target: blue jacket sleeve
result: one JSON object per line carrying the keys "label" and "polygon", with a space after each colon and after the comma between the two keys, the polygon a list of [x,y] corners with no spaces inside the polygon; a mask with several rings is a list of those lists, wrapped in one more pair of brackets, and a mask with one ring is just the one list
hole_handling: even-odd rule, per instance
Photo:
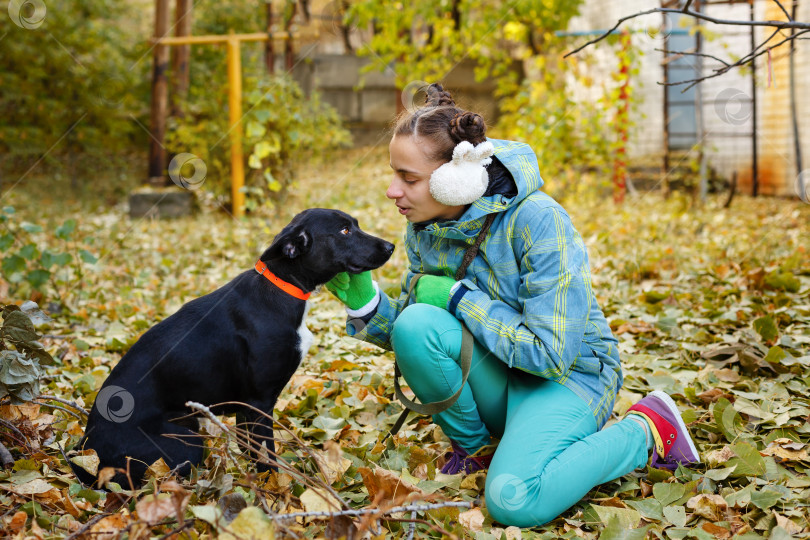
{"label": "blue jacket sleeve", "polygon": [[381,290],[379,303],[371,319],[347,318],[346,329],[348,334],[356,338],[379,346],[391,351],[390,336],[393,324],[399,314],[406,305],[409,287],[412,279],[421,269],[421,260],[417,251],[415,239],[410,231],[406,232],[405,241],[409,263],[409,270],[403,277],[401,281],[401,291],[397,298],[392,298]]}

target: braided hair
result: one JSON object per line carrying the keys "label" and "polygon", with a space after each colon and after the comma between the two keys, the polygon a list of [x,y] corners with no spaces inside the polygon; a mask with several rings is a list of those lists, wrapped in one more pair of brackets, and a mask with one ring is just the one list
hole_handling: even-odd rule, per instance
{"label": "braided hair", "polygon": [[426,88],[425,106],[413,111],[406,111],[397,118],[393,131],[394,135],[412,135],[428,140],[433,151],[429,157],[436,161],[447,162],[451,160],[455,146],[464,140],[476,145],[486,140],[486,123],[481,115],[457,107],[451,94],[438,83],[433,83]]}

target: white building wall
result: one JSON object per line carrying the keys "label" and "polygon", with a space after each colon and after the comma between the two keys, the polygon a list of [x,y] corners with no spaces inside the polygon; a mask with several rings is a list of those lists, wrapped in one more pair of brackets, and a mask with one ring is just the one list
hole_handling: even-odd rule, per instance
{"label": "white building wall", "polygon": [[[659,157],[663,155],[663,94],[658,82],[662,80],[663,73],[660,62],[660,54],[654,50],[663,46],[662,34],[663,18],[661,14],[649,14],[623,23],[618,30],[627,29],[631,32],[631,42],[641,51],[639,74],[630,80],[637,102],[630,119],[635,125],[628,150],[630,157]],[[620,18],[660,6],[658,0],[603,0],[586,2],[582,7],[580,15],[574,18],[569,25],[569,32],[594,32],[594,34],[573,38],[579,43],[584,43],[614,26]],[[613,84],[611,76],[619,70],[619,60],[616,53],[619,45],[609,45],[601,42],[586,49],[595,58],[595,64],[587,68],[592,77],[609,85]],[[571,83],[576,101],[594,101],[602,95],[602,89],[597,86],[584,90]]]}
{"label": "white building wall", "polygon": [[[753,138],[753,81],[750,70],[733,69],[717,77],[706,80],[697,86],[703,101],[703,133],[700,139],[709,165],[725,178],[730,178],[736,170],[741,177],[750,174]],[[732,55],[740,56],[750,50],[751,35],[749,26],[720,26],[701,20],[701,25],[708,37],[702,40],[702,52],[727,61]],[[701,10],[709,16],[732,20],[750,20],[750,8],[748,4],[729,5],[723,4],[706,6]],[[722,63],[706,57],[703,61],[703,73],[709,74],[722,67]]]}
{"label": "white building wall", "polygon": [[[794,195],[798,183],[789,93],[788,46],[772,50],[770,62],[767,55],[759,56],[756,65],[756,91],[753,87],[750,68],[737,68],[697,85],[702,101],[702,128],[698,136],[699,145],[672,157],[670,167],[681,165],[697,158],[699,150],[705,152],[708,165],[723,177],[730,178],[734,171],[738,172],[741,192],[750,194],[752,178],[753,91],[757,98],[757,146],[759,161],[759,194]],[[654,50],[663,48],[661,28],[662,15],[655,13],[627,21],[618,28],[632,31],[632,41],[643,53],[638,61],[639,73],[631,82],[638,102],[631,118],[636,123],[628,152],[637,164],[657,163],[665,151],[663,115],[664,98],[662,61],[664,53]],[[660,0],[590,0],[568,27],[570,32],[594,32],[593,36],[574,37],[580,44],[595,37],[595,33],[611,28],[620,18],[660,6]],[[810,101],[804,97],[810,94],[810,42],[799,39],[796,43],[796,93],[805,182],[810,182]],[[702,41],[702,52],[726,60],[739,57],[751,50],[750,28],[742,26],[717,25],[703,20],[700,24],[710,36]],[[589,48],[595,62],[584,68],[594,80],[610,83],[612,74],[618,70],[616,47],[600,43]],[[732,20],[750,20],[750,9],[748,3],[704,5],[703,11],[713,17]],[[770,20],[783,18],[778,6],[770,0],[754,0],[755,19]],[[570,83],[575,100],[592,101],[599,98],[603,90],[600,86],[581,88]],[[797,20],[810,22],[810,0],[799,0]],[[710,73],[721,63],[706,57],[703,61],[703,73]],[[755,35],[757,44],[773,31],[766,28],[756,28]],[[783,38],[777,37],[770,43],[775,44]],[[790,10],[790,1],[782,3]],[[662,28],[677,31],[685,28]]]}

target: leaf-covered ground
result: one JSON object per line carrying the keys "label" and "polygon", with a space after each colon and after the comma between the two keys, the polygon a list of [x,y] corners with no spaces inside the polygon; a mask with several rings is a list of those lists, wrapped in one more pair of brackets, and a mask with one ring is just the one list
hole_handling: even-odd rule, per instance
{"label": "leaf-covered ground", "polygon": [[[70,472],[60,447],[69,449],[80,437],[84,423],[67,403],[46,399],[21,407],[0,403],[0,438],[16,459],[13,469],[0,472],[0,527],[5,536],[45,538],[85,533],[88,538],[112,537],[118,531],[132,538],[219,535],[227,537],[325,537],[357,527],[368,537],[406,538],[409,519],[416,518],[415,537],[512,538],[809,538],[810,340],[810,207],[794,200],[737,198],[728,210],[711,200],[704,208],[692,208],[679,196],[665,202],[653,193],[616,206],[609,202],[563,201],[589,248],[595,292],[620,342],[626,378],[614,410],[618,416],[647,391],[660,388],[677,399],[705,463],[688,471],[641,470],[593,489],[584,499],[549,525],[526,531],[493,524],[482,504],[483,475],[443,476],[437,470],[448,441],[428,418],[414,416],[393,439],[381,440],[402,409],[392,395],[393,355],[345,336],[343,307],[325,291],[313,297],[308,322],[316,343],[277,404],[279,451],[293,469],[260,477],[221,428],[232,429],[233,419],[206,420],[203,441],[212,448],[208,459],[192,479],[168,479],[159,465],[145,488],[113,495],[82,488]],[[16,188],[1,201],[16,208],[16,221],[37,225],[27,233],[40,251],[50,248],[75,253],[85,249],[98,259],[76,257],[55,274],[38,301],[54,320],[38,327],[44,345],[59,362],[47,368],[39,392],[89,409],[109,370],[141,333],[186,302],[221,285],[252,264],[277,231],[298,211],[311,206],[337,207],[354,214],[364,229],[401,244],[404,222],[384,195],[388,175],[387,156],[380,150],[353,152],[339,162],[311,167],[275,215],[235,221],[222,212],[206,208],[195,217],[171,221],[129,220],[122,205],[94,210],[49,191],[46,179]],[[268,520],[268,515],[328,510],[337,495],[351,509],[414,502],[468,501],[473,509],[448,507],[415,514],[399,513],[379,521],[367,516],[327,520],[313,517]],[[396,291],[405,259],[401,248],[376,277],[384,289]],[[0,279],[0,301],[22,302],[16,287]],[[78,224],[68,241],[52,232],[70,217]],[[248,507],[228,524],[243,498]]]}

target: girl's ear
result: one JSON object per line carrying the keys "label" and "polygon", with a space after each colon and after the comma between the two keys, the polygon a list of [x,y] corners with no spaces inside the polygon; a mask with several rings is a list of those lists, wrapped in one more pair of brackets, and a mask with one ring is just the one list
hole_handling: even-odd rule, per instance
{"label": "girl's ear", "polygon": [[261,257],[262,260],[267,260],[283,258],[293,259],[309,251],[312,243],[311,235],[303,230],[285,230],[276,237],[271,245]]}

